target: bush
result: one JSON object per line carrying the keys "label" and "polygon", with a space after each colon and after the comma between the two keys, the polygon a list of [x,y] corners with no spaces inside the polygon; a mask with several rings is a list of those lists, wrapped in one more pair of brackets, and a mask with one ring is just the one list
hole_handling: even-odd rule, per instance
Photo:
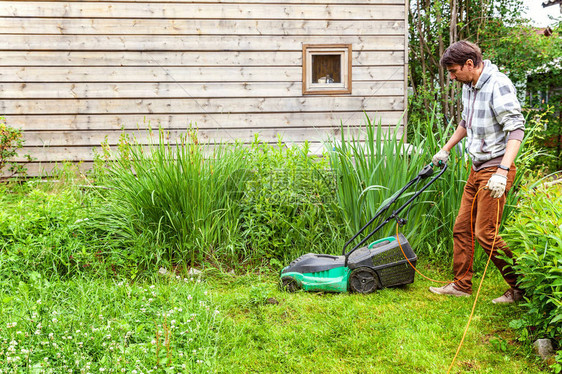
{"label": "bush", "polygon": [[243,246],[255,261],[275,259],[286,263],[305,253],[313,252],[326,253],[340,253],[346,231],[334,192],[335,182],[333,175],[328,168],[328,161],[325,157],[319,158],[309,155],[308,145],[285,147],[280,140],[275,148],[257,141],[252,144],[248,166],[251,168],[252,176],[247,182],[241,203],[241,235],[244,242]]}
{"label": "bush", "polygon": [[[121,245],[128,262],[134,262],[145,268],[149,265],[162,263],[199,263],[217,256],[218,251],[234,240],[239,230],[240,206],[237,202],[243,197],[243,187],[249,175],[246,168],[247,150],[236,144],[230,146],[218,145],[211,149],[199,144],[196,132],[192,131],[181,137],[177,146],[172,145],[164,132],[160,130],[158,143],[147,147],[125,137],[114,156],[117,161],[106,163],[105,184],[108,189],[104,201],[96,210],[91,224],[97,232],[104,232]],[[117,247],[113,252],[120,255]]]}
{"label": "bush", "polygon": [[[4,117],[0,117],[0,176],[2,176],[2,172],[5,167],[8,166],[9,177],[19,174],[25,174],[26,170],[25,166],[12,160],[13,158],[17,157],[17,151],[23,147],[22,131],[11,127],[7,125]],[[27,157],[29,161],[31,156],[27,155]]]}
{"label": "bush", "polygon": [[35,186],[32,181],[16,192],[9,191],[9,187],[4,186],[0,192],[0,237],[1,267],[7,271],[3,274],[27,274],[30,268],[46,274],[65,276],[80,270],[98,268],[99,261],[90,251],[89,245],[94,239],[84,235],[81,226],[87,217],[87,203],[91,202],[75,188],[68,188],[57,190]]}
{"label": "bush", "polygon": [[[523,191],[518,210],[506,226],[506,233],[503,237],[513,252],[515,260],[514,270],[523,276],[519,285],[526,291],[525,301],[526,313],[522,320],[513,322],[513,327],[531,327],[534,336],[558,339],[562,336],[562,238],[560,234],[562,230],[562,184],[557,184],[550,187],[541,184],[537,188],[529,187]],[[523,329],[525,338],[528,333],[528,329]]]}

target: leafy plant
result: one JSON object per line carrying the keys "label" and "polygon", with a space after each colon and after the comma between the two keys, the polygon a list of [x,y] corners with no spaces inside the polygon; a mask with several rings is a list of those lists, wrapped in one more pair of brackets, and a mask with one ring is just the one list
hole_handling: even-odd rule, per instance
{"label": "leafy plant", "polygon": [[532,185],[525,188],[518,210],[506,226],[506,233],[504,237],[514,254],[515,263],[512,268],[522,276],[519,286],[525,290],[525,305],[527,312],[519,323],[520,327],[532,327],[534,336],[542,336],[559,340],[562,335],[562,273],[561,269],[562,249],[562,238],[560,234],[562,227],[562,184],[556,184],[547,188],[543,183],[536,186]]}
{"label": "leafy plant", "polygon": [[[4,167],[8,166],[9,177],[19,174],[25,174],[27,170],[25,166],[13,160],[18,154],[18,150],[23,147],[22,130],[8,126],[4,117],[0,117],[0,176]],[[31,161],[31,156],[26,155],[28,161]]]}
{"label": "leafy plant", "polygon": [[159,130],[157,143],[147,146],[125,137],[114,155],[115,162],[108,161],[107,179],[105,184],[109,187],[104,201],[96,212],[92,223],[99,231],[108,233],[113,239],[132,244],[135,249],[134,257],[144,266],[163,261],[176,264],[183,263],[196,264],[205,259],[212,260],[219,256],[218,252],[237,235],[239,228],[240,205],[236,202],[242,198],[245,184],[249,176],[246,164],[247,150],[239,145],[216,145],[212,148],[200,144],[195,130],[182,135],[177,146],[172,146],[165,131]]}
{"label": "leafy plant", "polygon": [[[394,193],[398,191],[417,175],[422,168],[431,162],[431,156],[436,153],[447,135],[447,131],[435,126],[436,117],[432,117],[431,121],[424,123],[418,123],[413,136],[406,145],[403,137],[396,131],[384,132],[381,125],[375,125],[368,117],[364,138],[346,135],[344,130],[340,139],[333,144],[333,150],[330,154],[331,165],[337,176],[337,194],[338,200],[352,231],[356,232],[368,222]],[[452,228],[460,202],[463,187],[469,173],[469,165],[463,153],[456,149],[451,152],[448,171],[403,212],[403,218],[408,218],[407,232],[413,246],[422,253],[439,256],[450,255],[448,248],[452,248]],[[414,186],[396,202],[396,208],[404,204],[414,191],[422,187],[427,179]],[[395,233],[396,227],[390,224],[380,235],[391,235]],[[438,128],[437,132],[432,131],[434,127]]]}
{"label": "leafy plant", "polygon": [[250,149],[248,162],[252,175],[245,186],[244,197],[239,201],[241,213],[240,220],[241,237],[244,241],[244,247],[254,260],[261,262],[265,259],[278,259],[284,262],[290,261],[304,253],[318,251],[322,253],[339,251],[343,236],[341,212],[333,193],[335,182],[333,174],[328,168],[328,159],[309,156],[308,144],[302,147],[285,147],[280,138],[276,147],[261,143],[257,137]]}

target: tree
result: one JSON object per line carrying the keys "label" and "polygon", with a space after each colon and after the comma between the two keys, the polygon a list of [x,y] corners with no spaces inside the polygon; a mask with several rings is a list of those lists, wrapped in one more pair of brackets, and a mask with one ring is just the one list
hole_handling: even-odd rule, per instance
{"label": "tree", "polygon": [[412,0],[409,12],[409,40],[410,44],[409,59],[409,83],[413,90],[413,96],[410,100],[410,119],[415,120],[432,111],[432,107],[436,101],[439,107],[439,111],[443,117],[460,121],[461,106],[460,99],[460,86],[450,84],[446,71],[439,63],[439,59],[447,46],[459,40],[469,40],[481,45],[491,37],[524,23],[521,17],[520,10],[522,6],[522,0],[440,0],[436,1],[424,0]]}

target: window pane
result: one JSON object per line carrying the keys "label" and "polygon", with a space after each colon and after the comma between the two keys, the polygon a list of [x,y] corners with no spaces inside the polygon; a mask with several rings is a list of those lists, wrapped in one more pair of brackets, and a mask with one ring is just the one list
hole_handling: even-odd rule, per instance
{"label": "window pane", "polygon": [[312,83],[341,83],[341,54],[333,55],[320,55],[312,54]]}

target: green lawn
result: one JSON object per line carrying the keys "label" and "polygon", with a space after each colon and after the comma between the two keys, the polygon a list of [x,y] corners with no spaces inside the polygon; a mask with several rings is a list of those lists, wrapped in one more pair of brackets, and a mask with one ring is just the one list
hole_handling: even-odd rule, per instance
{"label": "green lawn", "polygon": [[[212,295],[225,315],[219,340],[218,372],[232,373],[446,373],[462,336],[474,298],[454,298],[435,295],[427,291],[432,282],[421,279],[406,287],[382,290],[370,295],[305,293],[301,292],[293,294],[277,291],[275,275],[255,275],[225,280],[213,285]],[[545,372],[526,349],[518,343],[508,324],[519,312],[518,306],[493,305],[490,300],[503,293],[505,287],[498,272],[494,270],[485,282],[471,326],[452,373],[538,373]],[[432,275],[442,278],[446,275],[426,270]]]}
{"label": "green lawn", "polygon": [[[462,335],[472,304],[472,298],[453,298],[434,295],[427,290],[431,283],[420,278],[407,287],[382,290],[370,295],[305,293],[288,293],[277,290],[277,275],[271,272],[231,275],[215,272],[205,272],[201,279],[174,275],[162,275],[136,282],[78,277],[68,279],[46,278],[32,271],[27,278],[4,277],[0,284],[0,373],[93,373],[97,372],[184,373],[446,373]],[[528,350],[516,341],[516,333],[507,326],[521,312],[518,306],[494,305],[489,301],[503,292],[505,286],[494,268],[485,283],[479,304],[464,345],[452,373],[546,373]],[[425,266],[420,267],[431,276],[444,279],[447,274]]]}

